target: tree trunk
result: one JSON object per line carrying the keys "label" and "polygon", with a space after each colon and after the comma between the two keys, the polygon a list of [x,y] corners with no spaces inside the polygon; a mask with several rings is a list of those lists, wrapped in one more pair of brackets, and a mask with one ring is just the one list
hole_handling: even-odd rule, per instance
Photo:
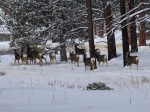
{"label": "tree trunk", "polygon": [[101,22],[98,27],[98,35],[99,37],[103,37],[104,31],[103,33],[104,27],[104,23]]}
{"label": "tree trunk", "polygon": [[[145,22],[140,22],[139,29],[139,46],[145,46],[146,44],[146,34],[144,33],[146,33],[144,28],[145,26]],[[139,16],[139,18],[145,17],[144,16],[144,14],[142,12]]]}
{"label": "tree trunk", "polygon": [[[125,21],[124,20],[121,24],[122,30],[122,38],[123,52],[123,60],[124,66],[128,65],[128,63],[126,59],[126,54],[129,50],[129,44],[128,35],[127,26],[124,26],[128,23]],[[125,8],[125,0],[120,0],[120,11],[121,15],[124,15],[126,13]],[[124,17],[124,16],[120,19],[122,20]]]}
{"label": "tree trunk", "polygon": [[112,60],[111,59],[116,57],[116,46],[115,42],[114,31],[110,31],[112,30],[112,22],[111,24],[113,17],[112,19],[111,12],[111,7],[109,3],[108,5],[106,0],[103,0],[104,15],[103,15],[105,19],[105,23],[106,27],[107,38],[108,52],[108,60]]}
{"label": "tree trunk", "polygon": [[[136,25],[135,20],[136,22],[136,18],[134,15],[130,20],[130,24],[131,22],[130,26],[131,38],[131,52],[138,52],[137,39],[136,29]],[[131,11],[134,7],[134,0],[130,0],[129,4],[129,8]],[[133,11],[129,14],[131,14],[135,13],[135,11]]]}
{"label": "tree trunk", "polygon": [[[131,31],[130,27],[131,29],[130,25],[127,25],[128,37],[129,41],[129,45],[131,45]],[[126,2],[125,5],[126,12],[128,12],[130,9],[130,2]],[[127,20],[127,24],[130,24],[130,20]]]}
{"label": "tree trunk", "polygon": [[[61,46],[60,54],[61,60],[62,61],[66,61],[67,63],[67,58],[66,49],[66,45],[65,44]],[[62,34],[60,37],[60,44],[63,44],[64,42],[64,36]]]}
{"label": "tree trunk", "polygon": [[93,28],[92,15],[92,9],[91,0],[86,0],[87,6],[88,20],[88,28],[89,42],[89,46],[90,58],[95,58],[95,70],[97,68],[96,63],[95,50],[94,40],[93,35]]}

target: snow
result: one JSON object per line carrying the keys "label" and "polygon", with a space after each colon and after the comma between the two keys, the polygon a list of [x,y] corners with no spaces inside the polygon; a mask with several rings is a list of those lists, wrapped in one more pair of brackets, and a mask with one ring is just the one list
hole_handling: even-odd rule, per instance
{"label": "snow", "polygon": [[7,41],[3,41],[5,42],[0,42],[0,50],[6,50],[11,49],[9,47],[9,43],[11,42]]}
{"label": "snow", "polygon": [[[139,65],[139,70],[137,71],[134,64],[131,71],[129,66],[123,67],[123,63],[122,56],[113,59],[108,62],[108,68],[106,65],[102,66],[97,65],[97,69],[90,72],[89,68],[85,71],[81,55],[80,60],[79,67],[71,64],[70,60],[67,62],[60,62],[60,54],[57,55],[57,62],[40,65],[39,64],[29,65],[23,65],[21,64],[13,65],[14,57],[13,55],[0,55],[1,62],[0,63],[0,112],[150,112],[150,63],[149,54],[150,56],[150,46],[139,47],[139,53],[132,53],[132,55],[138,55],[140,60]],[[100,82],[107,83],[105,84],[115,90],[103,90],[105,91],[97,90],[85,90],[85,88],[88,84],[95,82]],[[9,48],[8,42],[1,42],[0,47],[6,46],[2,48]],[[117,47],[117,53],[122,55],[122,48]],[[101,49],[102,54],[107,54],[107,49]],[[49,62],[49,57],[45,56],[48,62]]]}

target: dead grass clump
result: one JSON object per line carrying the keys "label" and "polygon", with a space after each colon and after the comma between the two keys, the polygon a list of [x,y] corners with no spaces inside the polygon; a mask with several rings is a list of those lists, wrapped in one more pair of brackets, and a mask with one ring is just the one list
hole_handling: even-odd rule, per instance
{"label": "dead grass clump", "polygon": [[141,82],[142,84],[146,83],[150,83],[150,78],[144,76],[141,78]]}
{"label": "dead grass clump", "polygon": [[6,75],[6,72],[0,71],[0,76],[2,76]]}

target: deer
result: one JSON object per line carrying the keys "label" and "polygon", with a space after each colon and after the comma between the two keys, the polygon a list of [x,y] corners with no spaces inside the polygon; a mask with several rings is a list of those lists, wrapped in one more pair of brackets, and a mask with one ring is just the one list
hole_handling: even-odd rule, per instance
{"label": "deer", "polygon": [[28,59],[27,54],[28,53],[24,52],[22,54],[22,64],[28,64]]}
{"label": "deer", "polygon": [[98,61],[100,66],[100,62],[103,62],[102,66],[103,66],[105,62],[107,67],[108,65],[107,60],[107,56],[105,54],[101,55],[100,50],[96,50],[95,52],[97,61]]}
{"label": "deer", "polygon": [[[81,55],[83,55],[83,59],[84,57],[84,56],[86,53],[86,49],[81,49],[77,47],[78,45],[73,46],[75,47],[75,50],[76,54]],[[84,61],[84,59],[82,60]]]}
{"label": "deer", "polygon": [[27,56],[29,61],[30,59],[30,62],[35,63],[36,63],[36,59],[39,59],[40,62],[38,63],[42,64],[43,63],[42,59],[44,59],[47,64],[46,58],[44,58],[43,53],[38,51],[36,48],[31,48],[28,44],[27,46]]}
{"label": "deer", "polygon": [[19,53],[18,54],[16,49],[14,49],[14,53],[15,57],[14,63],[15,65],[17,60],[19,65],[19,59],[20,61],[21,57]]}
{"label": "deer", "polygon": [[96,48],[95,51],[96,55],[98,53],[100,53],[100,49]]}
{"label": "deer", "polygon": [[95,66],[95,58],[87,58],[87,57],[86,53],[84,56],[84,60],[85,70],[85,72],[88,65],[90,67],[90,71],[93,70],[94,72]]}
{"label": "deer", "polygon": [[46,60],[43,56],[43,53],[39,52],[38,55],[38,57],[36,57],[40,60],[40,64],[42,64],[43,63],[42,58]]}
{"label": "deer", "polygon": [[137,68],[138,71],[138,69],[139,57],[137,56],[130,56],[130,52],[127,52],[126,54],[126,58],[130,66],[130,69],[132,69],[132,64],[136,64]]}
{"label": "deer", "polygon": [[77,47],[79,45],[75,45],[75,50],[76,54],[81,55],[85,55],[86,53],[86,49],[81,49]]}
{"label": "deer", "polygon": [[74,61],[74,66],[75,64],[76,62],[78,67],[79,67],[79,55],[77,54],[72,53],[74,52],[70,52],[70,58],[72,65]]}
{"label": "deer", "polygon": [[47,62],[45,58],[44,58],[43,53],[39,52],[34,50],[35,51],[30,51],[27,55],[29,61],[29,58],[32,63],[36,63],[36,59],[39,59],[40,60],[40,64],[44,63],[43,62],[42,60],[43,58],[47,64]]}
{"label": "deer", "polygon": [[49,53],[50,63],[53,63],[55,59],[55,63],[56,61],[56,54],[58,54],[58,51],[53,51],[55,52],[52,51]]}

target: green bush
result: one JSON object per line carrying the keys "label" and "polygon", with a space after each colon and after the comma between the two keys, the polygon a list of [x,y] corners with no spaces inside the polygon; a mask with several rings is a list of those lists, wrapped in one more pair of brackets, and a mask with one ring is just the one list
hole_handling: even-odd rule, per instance
{"label": "green bush", "polygon": [[87,88],[86,86],[86,90],[114,90],[114,89],[107,86],[105,85],[107,84],[99,82],[95,82],[91,84],[88,84]]}

